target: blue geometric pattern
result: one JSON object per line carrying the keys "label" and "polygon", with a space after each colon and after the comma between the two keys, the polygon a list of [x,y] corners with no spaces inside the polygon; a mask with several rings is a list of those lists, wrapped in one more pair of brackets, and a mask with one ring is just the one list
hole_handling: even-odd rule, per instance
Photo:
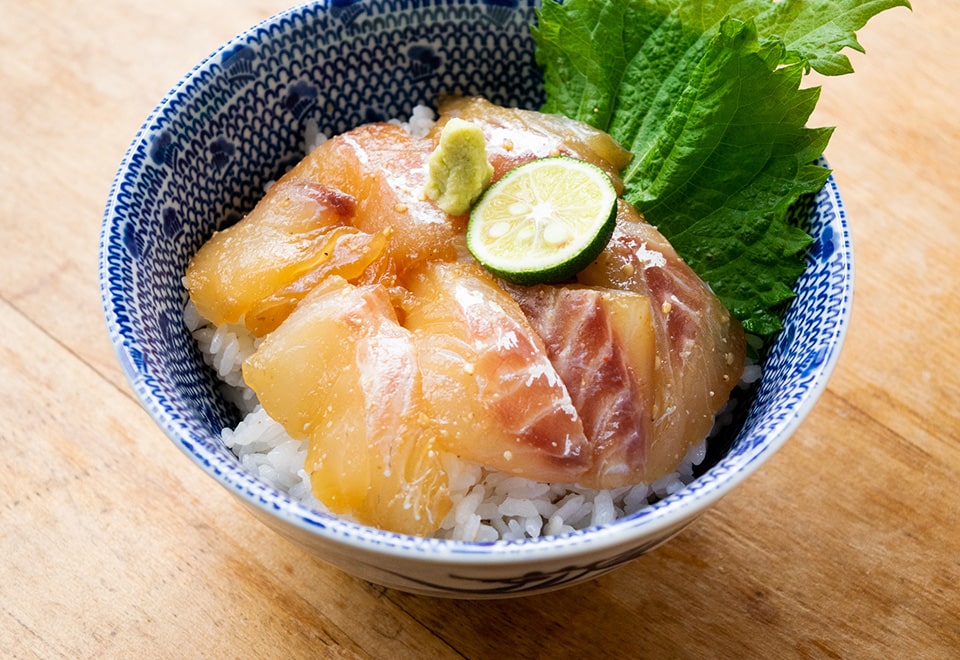
{"label": "blue geometric pattern", "polygon": [[[483,94],[500,104],[536,108],[543,97],[529,29],[534,20],[534,0],[333,0],[292,9],[251,28],[208,57],[171,91],[147,120],[126,153],[110,193],[101,235],[100,288],[108,329],[124,371],[141,402],[169,437],[194,461],[285,535],[302,537],[306,533],[315,547],[330,548],[345,543],[357,549],[356,558],[336,563],[373,580],[411,590],[455,595],[530,592],[597,576],[667,540],[778,449],[815,402],[835,364],[849,317],[852,291],[852,247],[840,197],[832,177],[813,202],[805,224],[816,240],[786,319],[786,326],[767,356],[763,378],[742,427],[726,453],[688,488],[610,526],[557,538],[480,544],[422,539],[383,532],[331,518],[301,506],[244,471],[220,440],[220,428],[238,423],[237,412],[223,400],[181,318],[187,295],[180,282],[191,256],[213,232],[234,222],[258,200],[265,186],[301,158],[308,124],[330,135],[372,120],[406,116],[416,103],[432,103],[445,93]],[[498,573],[471,571],[473,563],[488,561],[490,555],[515,558]],[[551,557],[568,557],[557,569],[543,570],[541,562]],[[377,566],[384,551],[400,564]]]}

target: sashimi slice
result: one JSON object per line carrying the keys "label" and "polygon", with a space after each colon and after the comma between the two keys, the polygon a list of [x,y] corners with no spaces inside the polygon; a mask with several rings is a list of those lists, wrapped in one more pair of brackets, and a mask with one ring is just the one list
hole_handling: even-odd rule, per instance
{"label": "sashimi slice", "polygon": [[605,489],[655,480],[675,466],[661,466],[648,455],[654,441],[653,416],[656,346],[649,299],[645,296],[631,292],[580,286],[545,286],[509,288],[544,343],[551,361],[566,385],[574,404],[582,419],[590,447],[591,467],[578,483],[583,486]]}
{"label": "sashimi slice", "polygon": [[466,223],[465,216],[449,216],[423,194],[427,175],[426,163],[435,146],[432,140],[412,138],[402,127],[387,123],[374,123],[361,126],[322,143],[285,176],[295,179],[316,180],[336,187],[357,198],[358,204],[353,224],[366,233],[390,232],[389,252],[398,271],[428,259],[455,259],[460,252]]}
{"label": "sashimi slice", "polygon": [[428,136],[436,140],[449,118],[457,117],[476,124],[483,130],[487,143],[488,158],[494,169],[493,180],[495,181],[512,168],[537,158],[564,155],[591,162],[607,172],[620,193],[623,187],[620,173],[633,156],[609,135],[586,124],[561,116],[498,106],[481,97],[453,97],[441,103],[439,120]]}
{"label": "sashimi slice", "polygon": [[185,283],[191,298],[202,316],[217,325],[239,322],[253,304],[316,268],[329,257],[331,231],[346,224],[354,215],[357,203],[355,198],[327,185],[297,180],[288,180],[275,184],[251,212],[236,224],[215,234],[196,253],[187,269]]}
{"label": "sashimi slice", "polygon": [[546,355],[545,348],[515,301],[500,288],[494,278],[476,264],[432,262],[411,274],[405,283],[411,294],[405,306],[404,326],[414,333],[418,347],[426,410],[440,429],[440,446],[466,460],[515,475],[543,481],[575,483],[588,467],[590,458],[582,423],[564,384]]}
{"label": "sashimi slice", "polygon": [[421,380],[412,334],[399,325],[387,292],[379,285],[355,286],[333,275],[313,289],[279,328],[267,336],[242,367],[246,383],[256,392],[266,412],[294,438],[310,438],[306,464],[314,495],[334,513],[348,515],[360,522],[403,533],[429,534],[436,530],[450,506],[446,476],[436,441],[437,429],[423,413]]}
{"label": "sashimi slice", "polygon": [[[325,241],[323,252],[325,259],[312,270],[250,305],[245,315],[245,325],[257,337],[264,336],[278,327],[296,307],[305,295],[326,278],[336,275],[350,281],[355,281],[366,275],[365,270],[383,256],[388,238],[389,232],[370,234],[346,226],[333,228],[323,237]],[[379,272],[376,281],[385,281],[386,275]]]}
{"label": "sashimi slice", "polygon": [[657,348],[653,411],[654,437],[647,460],[653,465],[668,466],[678,464],[692,444],[701,441],[711,430],[716,414],[725,404],[741,377],[745,362],[745,338],[742,328],[708,287],[676,253],[664,237],[629,205],[621,200],[614,235],[596,262],[580,273],[577,279],[584,284],[633,292],[649,297]]}

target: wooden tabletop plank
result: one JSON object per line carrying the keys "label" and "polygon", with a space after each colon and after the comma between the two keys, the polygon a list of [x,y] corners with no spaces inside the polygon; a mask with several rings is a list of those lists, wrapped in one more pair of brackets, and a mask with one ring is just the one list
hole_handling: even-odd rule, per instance
{"label": "wooden tabletop plank", "polygon": [[406,656],[416,650],[449,651],[443,644],[400,609],[383,600],[381,592],[318,561],[258,524],[228,493],[201,474],[162,434],[128,393],[99,378],[98,374],[7,304],[0,302],[0,323],[6,340],[0,346],[0,418],[18,420],[11,430],[0,431],[0,493],[3,600],[0,606],[0,640],[13,635],[2,648],[27,650],[44,657],[60,654],[71,657],[76,649],[122,655],[148,647],[183,657],[193,655],[198,648],[229,648],[239,641],[257,646],[339,649],[347,656],[391,652]]}

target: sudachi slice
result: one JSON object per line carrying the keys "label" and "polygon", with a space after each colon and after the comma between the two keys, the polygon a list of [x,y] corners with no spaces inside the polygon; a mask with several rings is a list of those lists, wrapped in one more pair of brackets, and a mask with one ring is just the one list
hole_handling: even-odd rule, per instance
{"label": "sudachi slice", "polygon": [[605,246],[614,228],[618,195],[609,177],[601,168],[584,161],[562,156],[536,160],[516,167],[491,186],[478,201],[471,212],[466,235],[467,247],[476,259],[490,271],[513,283],[528,284],[558,282],[571,278],[595,259]]}

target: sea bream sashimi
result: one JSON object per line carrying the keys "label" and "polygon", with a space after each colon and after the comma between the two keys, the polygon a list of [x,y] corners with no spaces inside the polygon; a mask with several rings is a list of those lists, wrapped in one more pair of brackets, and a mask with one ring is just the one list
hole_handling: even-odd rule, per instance
{"label": "sea bream sashimi", "polygon": [[621,201],[613,237],[598,259],[579,274],[577,284],[508,288],[540,335],[583,420],[592,455],[591,466],[578,483],[597,488],[611,488],[639,482],[651,483],[673,472],[690,448],[704,439],[741,377],[745,358],[745,338],[741,327],[706,285],[678,256],[664,237],[628,204]]}
{"label": "sea bream sashimi", "polygon": [[438,425],[426,414],[414,335],[399,324],[387,291],[377,284],[356,286],[334,275],[313,289],[278,329],[268,335],[243,365],[244,380],[256,393],[266,412],[295,439],[310,438],[305,465],[314,495],[334,513],[349,515],[363,523],[412,534],[428,534],[435,530],[450,506],[446,478],[437,444]]}
{"label": "sea bream sashimi", "polygon": [[430,259],[456,260],[462,249],[465,218],[447,215],[422,194],[425,178],[424,166],[435,144],[429,139],[415,139],[398,126],[384,123],[362,126],[324,142],[270,187],[255,208],[236,224],[217,233],[193,256],[184,280],[192,300],[203,317],[217,324],[243,322],[258,337],[276,328],[311,288],[331,274],[353,281],[376,281],[384,284],[411,264]]}
{"label": "sea bream sashimi", "polygon": [[[217,325],[245,321],[252,332],[259,336],[276,327],[281,319],[272,320],[262,310],[266,302],[288,290],[298,289],[305,293],[310,287],[298,282],[303,278],[316,282],[317,272],[355,275],[382,252],[383,238],[363,233],[351,225],[357,206],[357,199],[337,189],[314,181],[289,178],[275,184],[253,210],[239,222],[217,233],[204,244],[191,260],[185,276],[185,284],[200,314]],[[334,251],[334,247],[343,239],[354,249]]]}
{"label": "sea bream sashimi", "polygon": [[386,291],[381,285],[354,285],[334,275],[316,287],[277,330],[268,335],[243,365],[244,378],[266,410],[293,437],[310,439],[305,465],[315,496],[333,511],[389,530],[417,533],[433,532],[450,505],[442,457],[447,452],[462,459],[529,478],[573,483],[589,467],[589,447],[578,414],[539,339],[514,301],[476,264],[457,262],[428,262],[410,274],[402,327]]}
{"label": "sea bream sashimi", "polygon": [[583,424],[588,441],[586,451],[589,468],[575,480],[579,485],[595,488],[611,488],[656,480],[663,475],[659,462],[652,457],[650,449],[655,442],[653,415],[657,347],[649,298],[638,293],[574,285],[540,285],[532,287],[513,286],[509,289],[544,343],[549,358],[565,384]]}
{"label": "sea bream sashimi", "polygon": [[[424,138],[415,138],[399,126],[388,123],[366,124],[323,142],[271,187],[254,209],[236,224],[216,233],[193,257],[184,278],[191,298],[203,317],[217,324],[242,322],[258,337],[275,329],[310,289],[329,274],[384,283],[412,265],[432,259],[454,260],[462,256],[466,217],[447,214],[424,195],[428,160],[439,140],[439,129]],[[438,129],[451,117],[458,114],[477,122],[489,136],[488,155],[498,177],[510,166],[555,153],[571,154],[601,166],[614,176],[630,156],[606,134],[566,118],[498,107],[483,99],[472,97],[447,101]]]}
{"label": "sea bream sashimi", "polygon": [[743,329],[710,289],[680,257],[657,229],[644,221],[633,207],[621,201],[614,235],[599,258],[577,276],[582,284],[637,293],[647,297],[651,301],[652,323],[657,349],[653,386],[653,434],[648,452],[648,476],[670,472],[691,445],[698,442],[710,432],[716,415],[727,402],[744,369],[746,345]]}
{"label": "sea bream sashimi", "polygon": [[456,258],[466,225],[466,217],[448,215],[424,195],[427,161],[436,144],[432,139],[414,138],[400,126],[388,123],[374,123],[361,126],[322,143],[284,177],[302,180],[321,181],[358,199],[353,225],[366,233],[388,232],[390,236],[389,255],[399,271],[412,264],[431,259],[451,260]]}
{"label": "sea bream sashimi", "polygon": [[411,295],[404,304],[404,326],[415,334],[424,386],[424,394],[432,420],[441,427],[439,444],[460,458],[514,475],[544,481],[575,483],[589,470],[591,459],[589,443],[578,413],[564,383],[549,358],[541,340],[517,304],[486,271],[475,263],[457,262],[452,263],[432,262],[409,274],[405,284]]}
{"label": "sea bream sashimi", "polygon": [[294,438],[310,439],[306,465],[314,495],[332,511],[387,530],[431,535],[452,506],[444,460],[450,455],[488,470],[540,481],[606,489],[655,480],[674,470],[691,446],[702,441],[738,380],[744,359],[744,336],[738,324],[657,232],[621,200],[613,236],[599,258],[569,283],[533,286],[507,285],[477,263],[465,247],[466,216],[446,214],[424,191],[429,160],[444,122],[453,115],[474,123],[485,133],[487,158],[499,177],[508,167],[558,153],[592,162],[614,177],[630,156],[606,134],[565,119],[498,107],[476,98],[446,102],[435,132],[417,139],[391,123],[365,125],[324,142],[274,185],[248,217],[217,235],[196,254],[184,280],[200,313],[217,324],[242,322],[262,341],[243,365],[243,377],[266,411]]}

